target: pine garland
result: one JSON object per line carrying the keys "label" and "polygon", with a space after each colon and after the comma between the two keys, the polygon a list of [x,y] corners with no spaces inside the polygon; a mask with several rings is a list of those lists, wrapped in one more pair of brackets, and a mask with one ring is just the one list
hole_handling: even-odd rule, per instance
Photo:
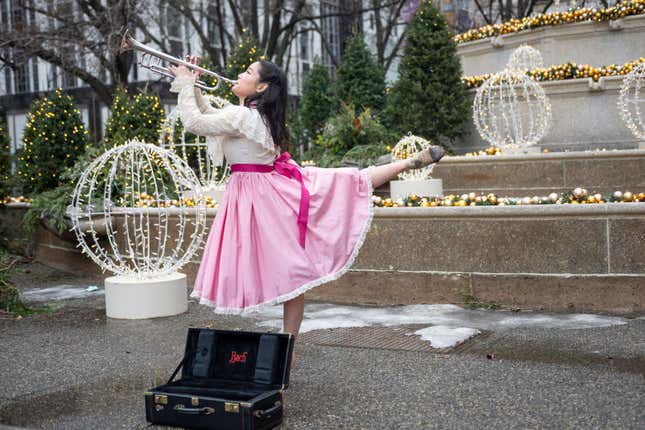
{"label": "pine garland", "polygon": [[506,22],[491,25],[487,25],[480,28],[470,30],[464,33],[454,36],[453,40],[458,44],[494,37],[499,35],[513,33],[548,26],[553,26],[571,23],[590,21],[595,21],[597,22],[615,20],[628,16],[635,15],[639,15],[645,13],[645,0],[629,0],[618,3],[612,7],[601,9],[589,8],[571,9],[565,12],[555,12],[536,15],[519,19],[512,19]]}
{"label": "pine garland", "polygon": [[[645,57],[642,57],[637,60],[626,63],[620,66],[613,64],[607,66],[595,67],[587,64],[583,65],[572,63],[568,63],[557,65],[553,65],[547,68],[537,68],[523,72],[536,81],[551,81],[584,78],[591,78],[596,82],[602,77],[627,75],[632,71],[640,64],[645,62]],[[462,77],[462,82],[469,88],[476,88],[482,85],[493,74],[485,74],[483,75]]]}

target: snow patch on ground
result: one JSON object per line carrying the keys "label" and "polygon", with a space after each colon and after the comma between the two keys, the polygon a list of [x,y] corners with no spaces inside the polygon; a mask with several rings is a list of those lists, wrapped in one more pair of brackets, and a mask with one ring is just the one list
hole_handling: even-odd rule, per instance
{"label": "snow patch on ground", "polygon": [[63,284],[55,286],[41,289],[24,290],[26,291],[21,292],[21,299],[30,302],[41,302],[73,299],[89,297],[89,296],[104,295],[104,289],[99,289],[95,290],[89,287],[82,287],[72,285]]}
{"label": "snow patch on ground", "polygon": [[[548,314],[523,312],[519,313],[506,310],[471,310],[448,304],[422,305],[370,308],[372,307],[340,306],[328,304],[311,304],[306,306],[300,333],[316,330],[336,328],[363,327],[375,325],[392,326],[426,324],[433,326],[414,332],[438,348],[453,346],[483,331],[501,331],[519,328],[570,329],[579,329],[605,327],[627,324],[626,318],[589,314]],[[260,320],[257,325],[281,330],[282,326],[282,306],[278,305],[250,315]]]}
{"label": "snow patch on ground", "polygon": [[433,326],[416,331],[414,334],[419,336],[424,340],[429,341],[434,348],[447,348],[455,346],[481,333],[480,330],[464,327],[460,327],[456,328],[439,325],[437,326]]}

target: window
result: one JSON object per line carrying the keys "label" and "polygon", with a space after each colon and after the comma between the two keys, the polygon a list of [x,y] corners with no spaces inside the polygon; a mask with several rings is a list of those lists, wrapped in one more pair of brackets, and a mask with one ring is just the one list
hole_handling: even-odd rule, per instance
{"label": "window", "polygon": [[14,74],[14,83],[15,93],[23,93],[29,91],[29,86],[28,63],[24,60],[18,57],[14,57],[16,64],[13,70]]}
{"label": "window", "polygon": [[76,76],[64,70],[62,70],[62,87],[65,88],[72,88],[77,86],[77,83]]}
{"label": "window", "polygon": [[36,92],[39,91],[39,82],[38,65],[38,61],[35,57],[31,59],[32,66],[32,70],[33,84],[32,91]]}
{"label": "window", "polygon": [[10,3],[11,7],[12,23],[12,29],[15,30],[20,31],[24,29],[26,24],[26,10],[18,2]]}
{"label": "window", "polygon": [[[322,49],[323,57],[323,64],[329,66],[333,65],[332,55],[338,61],[340,58],[340,40],[339,21],[338,16],[324,16],[340,12],[339,11],[338,0],[322,0],[320,4],[322,19],[321,20],[323,43]],[[324,46],[325,40],[329,49]]]}
{"label": "window", "polygon": [[309,34],[308,32],[304,32],[300,34],[300,57],[302,61],[307,61],[310,59],[309,52]]}
{"label": "window", "polygon": [[218,11],[216,5],[209,4],[207,7],[207,36],[209,43],[213,46],[220,47],[220,25]]}
{"label": "window", "polygon": [[163,13],[163,17],[165,34],[170,50],[169,54],[179,58],[183,57],[182,23],[181,16],[178,11],[164,0],[162,0],[162,4],[161,9]]}

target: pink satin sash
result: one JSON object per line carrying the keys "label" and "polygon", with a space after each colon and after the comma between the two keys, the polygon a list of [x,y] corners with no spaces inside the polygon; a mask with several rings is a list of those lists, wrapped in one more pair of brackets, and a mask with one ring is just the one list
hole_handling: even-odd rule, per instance
{"label": "pink satin sash", "polygon": [[299,243],[303,249],[305,246],[305,238],[307,225],[310,200],[310,195],[305,186],[299,166],[288,162],[291,157],[289,153],[285,151],[280,154],[275,160],[273,165],[253,164],[235,164],[231,165],[231,172],[256,172],[267,173],[275,170],[280,174],[290,178],[295,179],[300,183],[301,189],[301,194],[298,218],[297,222],[299,229]]}

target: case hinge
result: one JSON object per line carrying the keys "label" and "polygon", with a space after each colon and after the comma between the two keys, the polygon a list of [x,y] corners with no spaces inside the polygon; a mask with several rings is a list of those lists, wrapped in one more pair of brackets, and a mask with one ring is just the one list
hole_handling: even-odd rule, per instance
{"label": "case hinge", "polygon": [[239,403],[227,403],[229,402],[225,403],[225,411],[231,413],[239,413]]}

